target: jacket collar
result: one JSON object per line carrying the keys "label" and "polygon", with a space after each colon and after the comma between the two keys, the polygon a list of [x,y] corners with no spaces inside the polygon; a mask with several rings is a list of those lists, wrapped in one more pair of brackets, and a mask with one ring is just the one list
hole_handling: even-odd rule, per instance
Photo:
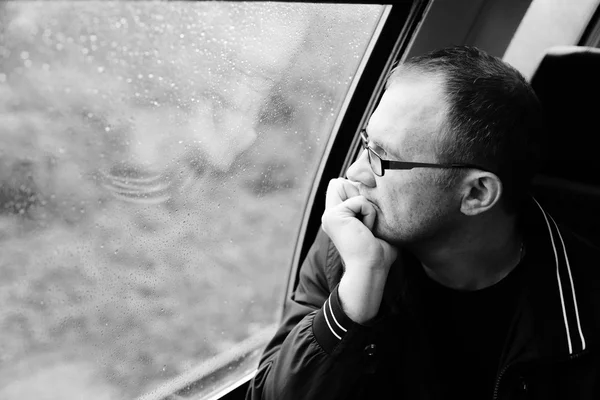
{"label": "jacket collar", "polygon": [[574,275],[573,241],[566,237],[570,234],[560,228],[552,217],[533,197],[521,221],[525,233],[526,253],[523,261],[525,272],[520,297],[520,306],[515,317],[507,342],[503,358],[505,364],[519,360],[542,359],[563,359],[576,356],[588,350],[590,333],[585,330],[577,282]]}

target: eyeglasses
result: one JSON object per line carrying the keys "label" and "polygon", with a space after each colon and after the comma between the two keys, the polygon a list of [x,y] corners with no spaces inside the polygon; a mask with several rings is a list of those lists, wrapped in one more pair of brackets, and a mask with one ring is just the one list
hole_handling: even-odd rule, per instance
{"label": "eyeglasses", "polygon": [[382,159],[369,145],[368,138],[364,128],[360,133],[363,147],[367,152],[370,166],[375,175],[382,177],[386,169],[395,170],[407,170],[415,168],[467,168],[478,169],[489,172],[488,170],[479,166],[472,164],[455,163],[447,164],[424,163],[387,160]]}

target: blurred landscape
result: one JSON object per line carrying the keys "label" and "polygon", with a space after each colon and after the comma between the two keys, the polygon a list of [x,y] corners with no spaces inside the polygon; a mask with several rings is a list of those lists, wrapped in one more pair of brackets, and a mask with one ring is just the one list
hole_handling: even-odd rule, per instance
{"label": "blurred landscape", "polygon": [[68,398],[113,399],[136,397],[225,351],[277,322],[304,207],[323,152],[339,110],[379,16],[380,6],[329,5],[268,3],[166,2],[33,2],[0,2],[0,351],[0,399]]}

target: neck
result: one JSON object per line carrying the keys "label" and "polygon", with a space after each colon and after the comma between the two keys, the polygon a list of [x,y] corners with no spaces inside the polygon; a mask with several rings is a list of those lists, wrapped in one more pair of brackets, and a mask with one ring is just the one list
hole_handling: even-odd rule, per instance
{"label": "neck", "polygon": [[478,290],[491,286],[503,279],[517,266],[521,259],[523,251],[523,241],[516,222],[516,217],[498,216],[492,215],[468,218],[478,218],[463,225],[460,232],[454,232],[450,240],[438,243],[428,243],[420,245],[414,249],[414,253],[421,262],[427,275],[432,279],[445,286],[460,290]]}

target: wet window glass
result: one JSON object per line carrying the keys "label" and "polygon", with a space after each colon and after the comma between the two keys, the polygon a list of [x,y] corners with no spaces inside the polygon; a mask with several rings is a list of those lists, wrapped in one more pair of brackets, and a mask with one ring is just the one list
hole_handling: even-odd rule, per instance
{"label": "wet window glass", "polygon": [[128,399],[154,392],[180,376],[209,374],[229,359],[264,342],[274,332],[304,209],[322,154],[381,13],[381,6],[266,3],[172,2],[46,2],[0,1],[0,338],[0,399],[61,399]]}

